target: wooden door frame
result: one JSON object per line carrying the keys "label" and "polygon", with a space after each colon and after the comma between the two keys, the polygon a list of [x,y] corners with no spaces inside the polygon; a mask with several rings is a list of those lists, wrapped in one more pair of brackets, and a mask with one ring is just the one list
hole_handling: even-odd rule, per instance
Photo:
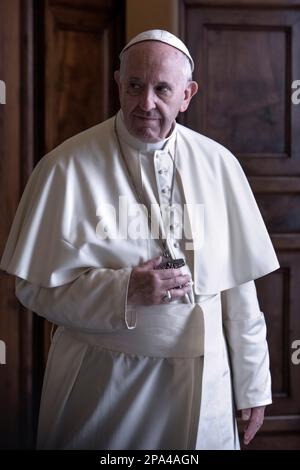
{"label": "wooden door frame", "polygon": [[[20,194],[22,194],[30,175],[44,148],[43,122],[44,114],[44,102],[43,97],[44,79],[43,72],[44,68],[42,51],[44,47],[43,40],[43,22],[44,2],[36,0],[28,0],[21,2],[20,21],[20,81],[21,85],[20,102],[21,111],[20,116]],[[20,369],[19,373],[20,385],[20,448],[31,448],[35,446],[35,438],[43,372],[43,358],[40,354],[43,349],[43,321],[37,316],[20,305],[19,325],[20,339]]]}

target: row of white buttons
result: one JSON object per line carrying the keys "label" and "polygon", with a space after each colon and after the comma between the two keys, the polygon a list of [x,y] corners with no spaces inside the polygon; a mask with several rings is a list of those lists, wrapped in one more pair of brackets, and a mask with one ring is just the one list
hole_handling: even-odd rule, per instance
{"label": "row of white buttons", "polygon": [[[157,161],[160,161],[160,166],[161,167],[157,170],[159,175],[164,175],[164,177],[160,177],[159,179],[161,182],[161,192],[164,196],[168,194],[170,194],[171,188],[170,186],[164,183],[169,182],[170,178],[169,174],[167,179],[167,177],[168,171],[169,173],[169,168],[164,165],[162,167],[162,163],[160,160],[163,158],[166,159],[166,157],[170,158],[169,157],[166,153],[162,152],[156,152],[155,156]],[[175,229],[178,224],[171,224],[169,228],[173,233]],[[172,243],[175,248],[179,248],[179,244],[176,240]],[[169,203],[170,199],[168,198],[167,202]],[[167,198],[163,197],[162,197],[163,200]]]}

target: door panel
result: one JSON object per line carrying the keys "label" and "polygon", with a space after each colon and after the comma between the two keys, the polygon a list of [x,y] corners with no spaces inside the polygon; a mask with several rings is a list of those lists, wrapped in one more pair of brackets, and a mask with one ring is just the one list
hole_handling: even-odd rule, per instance
{"label": "door panel", "polygon": [[116,86],[113,79],[113,73],[118,65],[118,55],[124,38],[122,2],[90,0],[75,3],[71,0],[62,2],[47,1],[45,13],[46,28],[45,95],[45,133],[46,137],[45,148],[48,151],[69,137],[110,117],[118,108],[118,97]]}
{"label": "door panel", "polygon": [[300,1],[276,1],[237,0],[231,5],[224,1],[208,1],[186,0],[181,2],[181,32],[195,60],[195,78],[200,86],[200,92],[183,118],[184,124],[218,141],[227,147],[237,156],[247,175],[277,252],[281,267],[278,271],[258,280],[257,285],[261,309],[265,313],[268,326],[274,403],[267,410],[267,418],[262,430],[249,448],[256,449],[300,449],[300,365],[293,365],[291,359],[293,341],[300,338],[300,289],[300,107],[291,103],[292,81],[300,78]]}
{"label": "door panel", "polygon": [[[44,65],[45,81],[44,86],[45,108],[43,135],[45,135],[44,150],[42,154],[48,152],[68,138],[110,117],[118,110],[119,106],[117,87],[112,76],[119,64],[118,55],[124,44],[125,31],[124,24],[125,3],[115,0],[62,1],[45,0],[45,47],[46,57]],[[45,321],[44,336],[44,365],[50,348],[51,325]]]}

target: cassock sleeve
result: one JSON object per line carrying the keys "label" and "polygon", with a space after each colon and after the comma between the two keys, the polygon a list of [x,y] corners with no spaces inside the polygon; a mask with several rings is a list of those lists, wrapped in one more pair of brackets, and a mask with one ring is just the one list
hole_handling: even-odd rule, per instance
{"label": "cassock sleeve", "polygon": [[232,368],[234,393],[237,409],[242,409],[265,405],[272,403],[271,382],[269,367],[269,358],[268,347],[266,339],[266,326],[264,316],[260,310],[254,280],[224,291],[221,294],[222,301],[223,323],[229,350],[230,359]]}
{"label": "cassock sleeve", "polygon": [[126,328],[131,329],[135,327],[136,323],[133,312],[127,302],[127,295],[131,269],[125,268],[120,270],[102,269],[92,269],[79,276],[76,280],[61,286],[49,288],[42,287],[17,277],[16,282],[16,296],[24,306],[53,323],[86,332],[114,331]]}

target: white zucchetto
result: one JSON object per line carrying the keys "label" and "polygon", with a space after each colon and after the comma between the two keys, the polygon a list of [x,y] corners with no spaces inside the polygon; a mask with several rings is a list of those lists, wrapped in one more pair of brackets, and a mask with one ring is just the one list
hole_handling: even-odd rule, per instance
{"label": "white zucchetto", "polygon": [[194,63],[189,51],[185,44],[176,36],[169,32],[164,30],[156,29],[151,30],[145,31],[139,34],[129,41],[127,45],[124,47],[119,56],[120,60],[124,52],[129,48],[135,44],[146,41],[157,41],[162,42],[176,48],[182,52],[186,55],[190,62],[192,73],[194,69]]}

